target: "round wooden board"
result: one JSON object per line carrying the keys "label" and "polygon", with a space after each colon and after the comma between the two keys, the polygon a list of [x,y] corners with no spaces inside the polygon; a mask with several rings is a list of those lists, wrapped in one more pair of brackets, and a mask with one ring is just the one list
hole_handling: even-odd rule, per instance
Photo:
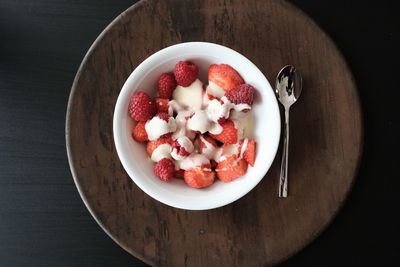
{"label": "round wooden board", "polygon": [[[67,149],[72,173],[80,194],[91,213],[104,230],[120,245],[135,256],[152,265],[173,266],[256,266],[277,264],[302,248],[316,237],[329,223],[342,205],[354,181],[362,147],[362,126],[360,105],[353,77],[344,59],[332,41],[312,20],[299,10],[284,1],[198,0],[185,1],[177,0],[144,0],[131,7],[110,24],[95,42],[84,59],[73,84],[68,107],[66,130]],[[272,167],[260,184],[243,198],[225,207],[206,211],[188,211],[176,209],[160,203],[143,193],[129,178],[119,161],[113,142],[112,123],[114,105],[124,82],[137,65],[153,53],[167,46],[185,41],[205,41],[217,43],[230,47],[243,54],[255,63],[264,73],[272,84],[279,69],[286,64],[294,64],[302,74],[304,82],[303,93],[298,103],[291,109],[291,134],[289,180],[289,198],[280,200],[277,196],[280,154],[278,154]]]}

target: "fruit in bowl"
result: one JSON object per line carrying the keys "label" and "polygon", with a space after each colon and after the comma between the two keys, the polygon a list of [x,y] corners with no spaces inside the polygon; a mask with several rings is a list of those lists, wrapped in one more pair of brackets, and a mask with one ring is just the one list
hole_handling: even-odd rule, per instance
{"label": "fruit in bowl", "polygon": [[[280,118],[278,105],[273,90],[262,72],[248,59],[230,48],[215,44],[203,42],[189,42],[170,46],[155,53],[138,65],[129,76],[122,88],[115,106],[113,122],[113,132],[116,151],[122,166],[132,180],[140,189],[153,198],[172,207],[193,210],[204,210],[224,206],[244,196],[262,180],[270,167],[277,151],[280,134]],[[251,109],[238,112],[244,117],[233,118],[236,112],[232,107],[227,115],[222,115],[220,100],[227,94],[226,88],[234,89],[238,80],[255,87]],[[191,62],[199,68],[196,80],[188,85],[179,85],[174,72],[175,66],[180,61]],[[143,91],[142,98],[152,103],[147,108],[148,115],[134,119],[130,115],[129,108],[132,96]],[[201,160],[189,155],[196,153],[202,156],[206,166],[198,169],[186,170],[175,168],[182,157],[187,157],[187,162]],[[243,162],[247,164],[245,174],[234,179],[225,164],[229,164],[239,157],[243,158],[235,166],[241,167]],[[231,71],[224,70],[227,64],[241,76],[237,79],[213,77],[209,78],[208,73],[211,66],[216,72],[229,76]],[[212,157],[215,150],[231,155],[230,159],[224,163],[216,162]],[[147,133],[146,128],[147,121],[153,121],[148,126],[162,122],[165,127]],[[191,129],[177,138],[181,123],[190,124]],[[219,129],[238,131],[236,141],[235,134],[221,135],[214,131]],[[248,151],[244,151],[242,156],[238,152],[246,137]],[[183,114],[190,109],[204,111],[197,114]],[[203,85],[202,90],[187,91],[186,88],[198,88],[199,83]],[[254,147],[254,168],[249,163],[252,158],[252,147]],[[198,123],[202,117],[206,117],[209,123]],[[173,122],[169,123],[170,119],[175,121],[176,130],[172,132]],[[178,103],[184,111],[178,116]],[[159,134],[166,136],[150,140]],[[133,194],[138,192],[136,187],[132,187]],[[208,109],[214,115],[208,118]],[[169,157],[161,157],[165,153],[170,153]],[[155,171],[156,162],[161,162]],[[234,119],[241,123],[235,125]],[[204,186],[213,181],[211,186]],[[232,98],[231,103],[237,105]],[[215,129],[209,128],[216,125]],[[158,148],[158,152],[152,153]],[[175,79],[176,85],[172,84]],[[172,108],[173,114],[169,113]],[[190,142],[193,146],[192,152]],[[166,176],[168,181],[164,181]],[[192,186],[188,186],[188,181]]]}
{"label": "fruit in bowl", "polygon": [[147,150],[149,158],[154,162],[154,173],[161,181],[168,181],[174,178],[183,178],[187,185],[194,188],[202,188],[212,185],[216,178],[224,182],[230,182],[246,174],[248,164],[254,166],[256,154],[256,140],[250,139],[251,127],[248,122],[252,119],[251,109],[254,101],[255,88],[244,80],[234,68],[227,64],[212,64],[208,69],[208,86],[198,78],[199,68],[195,63],[188,61],[178,61],[173,68],[173,73],[162,73],[157,81],[157,97],[153,98],[143,91],[135,92],[131,97],[128,108],[128,112],[131,118],[137,122],[131,134],[135,141],[147,143]]}

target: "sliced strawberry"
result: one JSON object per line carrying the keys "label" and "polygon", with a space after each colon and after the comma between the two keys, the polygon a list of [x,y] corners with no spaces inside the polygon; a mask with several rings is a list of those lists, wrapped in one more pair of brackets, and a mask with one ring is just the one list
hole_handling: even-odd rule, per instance
{"label": "sliced strawberry", "polygon": [[[244,152],[243,153],[243,159],[253,167],[254,167],[255,160],[256,156],[256,144],[255,140],[251,139],[249,141],[248,139],[247,147],[246,147]],[[241,140],[239,143],[239,151],[241,151],[244,140]]]}
{"label": "sliced strawberry", "polygon": [[164,98],[155,98],[155,101],[158,114],[159,112],[168,113],[169,104],[169,100]]}
{"label": "sliced strawberry", "polygon": [[237,155],[232,155],[232,156],[218,163],[216,170],[218,178],[222,181],[225,182],[229,182],[237,178],[242,176],[246,173],[248,165],[247,163],[244,159],[240,159]]}
{"label": "sliced strawberry", "polygon": [[133,139],[139,142],[143,142],[148,141],[148,138],[147,133],[145,129],[145,126],[146,122],[142,121],[139,121],[133,130],[132,135]]}
{"label": "sliced strawberry", "polygon": [[172,144],[172,140],[169,136],[169,138],[161,138],[151,141],[150,140],[147,144],[147,148],[146,149],[149,156],[151,157],[153,152],[159,145],[166,144]]}
{"label": "sliced strawberry", "polygon": [[213,82],[222,88],[226,91],[230,91],[230,90],[239,85],[244,83],[243,79],[237,71],[229,65],[225,64],[212,64],[209,69],[208,74],[208,80]]}
{"label": "sliced strawberry", "polygon": [[[205,140],[207,142],[211,144],[212,146],[217,147],[217,143],[216,142],[211,136],[207,135],[201,135]],[[198,148],[202,149],[207,147],[207,145],[201,140],[200,136],[198,136],[195,141],[195,143],[198,147]]]}
{"label": "sliced strawberry", "polygon": [[223,129],[221,133],[219,134],[210,134],[211,137],[223,143],[232,144],[236,144],[238,140],[238,131],[235,127],[234,123],[232,120],[228,120],[221,124],[221,125]]}
{"label": "sliced strawberry", "polygon": [[212,185],[215,179],[215,172],[211,171],[211,166],[210,164],[206,164],[199,167],[193,168],[194,169],[185,170],[184,175],[184,179],[187,184],[191,187],[196,188],[200,188]]}

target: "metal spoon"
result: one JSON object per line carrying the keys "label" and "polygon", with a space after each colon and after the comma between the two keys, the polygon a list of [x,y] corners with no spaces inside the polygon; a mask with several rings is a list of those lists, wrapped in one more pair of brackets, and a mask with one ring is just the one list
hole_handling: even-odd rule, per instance
{"label": "metal spoon", "polygon": [[284,138],[280,177],[279,182],[279,188],[278,197],[287,197],[288,189],[288,161],[289,139],[289,114],[290,106],[297,101],[301,93],[302,89],[302,79],[300,74],[296,72],[295,67],[291,65],[287,65],[281,69],[277,76],[276,81],[276,87],[275,92],[280,102],[284,107],[285,111]]}

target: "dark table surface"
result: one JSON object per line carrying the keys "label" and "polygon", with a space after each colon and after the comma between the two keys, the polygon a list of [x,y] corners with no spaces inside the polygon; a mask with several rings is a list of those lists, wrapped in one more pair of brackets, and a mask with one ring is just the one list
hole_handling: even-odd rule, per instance
{"label": "dark table surface", "polygon": [[[77,69],[86,52],[99,33],[120,13],[134,3],[127,0],[0,0],[0,266],[147,266],[123,250],[100,229],[85,207],[73,182],[67,160],[64,131],[66,108],[70,89]],[[356,79],[364,112],[365,137],[364,152],[358,178],[346,204],[325,232],[301,252],[281,265],[286,266],[336,266],[346,264],[357,266],[392,266],[400,264],[398,258],[400,221],[398,217],[400,194],[400,177],[395,175],[399,133],[398,106],[399,92],[398,73],[400,21],[395,1],[344,1],[292,0],[294,4],[309,14],[333,39],[346,57]]]}

